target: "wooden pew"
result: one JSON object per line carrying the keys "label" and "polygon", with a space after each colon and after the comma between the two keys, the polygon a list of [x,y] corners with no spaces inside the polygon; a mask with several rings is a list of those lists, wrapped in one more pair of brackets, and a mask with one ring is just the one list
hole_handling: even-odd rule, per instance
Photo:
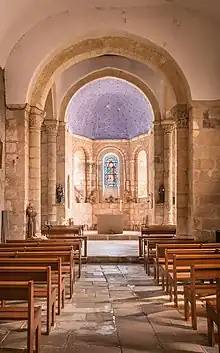
{"label": "wooden pew", "polygon": [[175,237],[175,235],[171,234],[163,234],[165,235],[160,234],[158,234],[153,235],[140,235],[138,236],[139,248],[139,258],[143,257],[145,252],[145,241],[150,239],[153,240],[153,239],[157,240],[170,239],[174,239]]}
{"label": "wooden pew", "polygon": [[56,238],[52,239],[48,238],[48,239],[31,240],[33,239],[19,240],[7,240],[6,244],[19,244],[23,243],[28,245],[30,243],[34,244],[34,246],[37,246],[43,244],[43,246],[50,246],[51,242],[52,244],[56,244],[56,246],[60,244],[65,245],[63,244],[67,245],[66,243],[68,243],[68,245],[74,244],[78,241],[78,242],[82,242],[80,243],[81,245],[83,241],[84,243],[84,257],[87,258],[87,251],[88,247],[87,243],[88,241],[87,236],[74,236],[74,237],[70,235],[60,236],[58,235]]}
{"label": "wooden pew", "polygon": [[201,246],[200,248],[194,247],[185,249],[171,249],[169,248],[165,250],[165,266],[164,264],[160,264],[160,269],[162,280],[162,288],[165,289],[164,286],[164,279],[166,279],[166,292],[168,295],[168,284],[169,272],[174,270],[173,269],[173,255],[183,255],[192,254],[190,255],[199,254],[218,254],[220,253],[220,249],[216,248],[209,248],[201,247],[205,245],[200,244]]}
{"label": "wooden pew", "polygon": [[[50,266],[51,267],[52,275],[52,284],[53,286],[54,284],[57,289],[58,295],[58,315],[62,314],[61,313],[61,308],[64,308],[65,302],[65,279],[63,275],[62,277],[62,260],[59,258],[36,258],[38,257],[30,258],[1,258],[0,256],[0,266],[2,267],[4,266],[8,268],[19,266],[24,267],[22,266],[37,267],[46,267]],[[54,279],[54,275],[56,276]]]}
{"label": "wooden pew", "polygon": [[74,275],[74,255],[73,251],[52,251],[54,252],[46,251],[40,251],[40,248],[39,251],[29,252],[31,251],[0,251],[0,258],[5,258],[3,257],[12,258],[16,258],[14,257],[23,258],[36,258],[34,257],[41,258],[61,258],[62,262],[62,272],[63,274],[67,274],[69,277],[70,294],[70,298],[72,298],[73,293],[75,276]]}
{"label": "wooden pew", "polygon": [[[178,282],[180,282],[184,284],[189,281],[190,277],[190,267],[191,265],[200,264],[220,264],[220,254],[204,254],[200,253],[202,254],[196,254],[190,255],[192,254],[182,255],[173,255],[173,271],[169,273],[169,287],[170,301],[172,301],[172,293],[174,296],[174,303],[175,307],[178,307],[178,295],[177,286]],[[180,271],[178,271],[178,268],[180,268]]]}
{"label": "wooden pew", "polygon": [[[22,266],[16,267],[18,266],[10,267],[6,267],[0,266],[0,281],[8,281],[8,280],[12,282],[23,281],[23,282],[32,280],[34,283],[34,298],[46,298],[47,304],[47,310],[46,308],[47,313],[46,334],[49,335],[51,328],[55,323],[55,318],[56,296],[56,288],[52,288],[52,283],[51,268],[50,266],[46,267],[32,267],[26,266],[20,267]],[[41,285],[45,285],[43,288],[36,285],[40,283]]]}
{"label": "wooden pew", "polygon": [[217,329],[218,341],[218,349],[219,353],[220,353],[220,278],[217,278],[216,285],[216,296],[214,300],[206,300],[206,311],[207,319],[208,335],[208,339],[210,346],[214,346],[215,344],[214,326],[214,322],[217,326],[218,330]]}
{"label": "wooden pew", "polygon": [[138,239],[139,241],[139,257],[142,257],[143,255],[143,240],[149,237],[154,236],[164,237],[168,237],[170,236],[171,238],[175,236],[176,234],[176,226],[172,225],[150,225],[146,227],[141,227],[141,234]]}
{"label": "wooden pew", "polygon": [[193,243],[193,239],[191,238],[182,239],[172,238],[173,239],[158,238],[158,239],[153,237],[152,238],[146,239],[144,241],[144,247],[146,250],[144,256],[144,262],[146,271],[149,276],[150,274],[150,265],[154,265],[154,275],[155,279],[156,277],[156,267],[154,264],[155,262],[156,256],[156,252],[157,244],[185,244],[189,243],[191,244]]}
{"label": "wooden pew", "polygon": [[51,243],[51,246],[45,243],[39,243],[35,246],[33,246],[33,243],[29,242],[25,243],[21,243],[17,244],[10,243],[9,247],[6,242],[6,244],[0,244],[0,252],[3,251],[37,251],[54,252],[73,251],[74,253],[74,260],[78,262],[78,277],[82,276],[81,275],[81,269],[82,263],[81,258],[80,245],[78,242],[69,244],[55,244]]}
{"label": "wooden pew", "polygon": [[67,234],[78,235],[82,235],[83,228],[80,226],[70,226],[72,227],[66,226],[52,226],[52,227],[48,229],[49,228],[43,228],[41,232],[42,234],[47,235],[54,235],[59,234],[57,235]]}
{"label": "wooden pew", "polygon": [[180,241],[179,243],[173,243],[157,244],[156,247],[156,255],[154,259],[153,260],[153,265],[155,268],[156,278],[158,284],[159,282],[159,274],[160,264],[164,265],[165,263],[165,253],[166,249],[178,249],[203,248],[216,248],[219,246],[215,243],[200,243]]}
{"label": "wooden pew", "polygon": [[34,286],[33,281],[25,282],[18,281],[20,282],[0,281],[0,301],[15,300],[24,300],[28,302],[28,307],[19,307],[19,310],[14,311],[14,306],[4,307],[0,307],[0,320],[5,321],[10,321],[14,320],[18,321],[25,320],[27,321],[27,353],[34,353],[34,339],[35,341],[35,352],[40,353],[41,333],[41,307],[34,307]]}
{"label": "wooden pew", "polygon": [[205,300],[207,297],[216,293],[216,284],[208,283],[198,284],[198,281],[203,280],[216,281],[216,278],[220,276],[220,268],[219,264],[204,264],[203,263],[199,264],[191,265],[190,276],[189,284],[184,285],[184,315],[186,320],[188,321],[190,316],[189,303],[191,307],[191,311],[192,327],[193,329],[197,329],[197,319],[196,300],[200,299],[201,300]]}

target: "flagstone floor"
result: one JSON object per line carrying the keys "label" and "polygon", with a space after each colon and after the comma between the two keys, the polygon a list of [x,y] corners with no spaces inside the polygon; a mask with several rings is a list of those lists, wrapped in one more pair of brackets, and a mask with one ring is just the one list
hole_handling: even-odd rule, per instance
{"label": "flagstone floor", "polygon": [[[83,265],[82,278],[76,282],[74,298],[66,302],[65,308],[61,315],[56,317],[56,325],[49,336],[42,335],[42,346],[41,353],[149,353],[177,353],[202,352],[217,353],[217,348],[207,348],[206,322],[205,318],[199,319],[199,331],[193,331],[188,323],[184,322],[182,310],[178,311],[169,303],[167,298],[159,287],[145,273],[142,265]],[[12,330],[0,344],[0,352],[22,352],[25,345],[24,333],[19,334]]]}

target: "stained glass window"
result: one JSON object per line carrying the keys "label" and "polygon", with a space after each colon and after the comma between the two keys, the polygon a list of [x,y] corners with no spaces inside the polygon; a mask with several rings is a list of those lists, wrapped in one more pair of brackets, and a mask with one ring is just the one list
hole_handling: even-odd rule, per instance
{"label": "stained glass window", "polygon": [[109,154],[104,157],[104,188],[114,188],[119,187],[119,161],[117,156],[112,154]]}

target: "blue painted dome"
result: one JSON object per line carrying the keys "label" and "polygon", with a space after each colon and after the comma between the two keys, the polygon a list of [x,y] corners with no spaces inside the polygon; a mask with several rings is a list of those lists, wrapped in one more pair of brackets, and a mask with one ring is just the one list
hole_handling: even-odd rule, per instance
{"label": "blue painted dome", "polygon": [[73,134],[87,137],[93,139],[130,139],[143,133],[147,133],[154,118],[153,111],[150,102],[142,92],[135,86],[124,80],[111,77],[106,77],[90,82],[77,91],[71,99],[68,105],[66,113],[66,118],[68,122],[70,130]]}

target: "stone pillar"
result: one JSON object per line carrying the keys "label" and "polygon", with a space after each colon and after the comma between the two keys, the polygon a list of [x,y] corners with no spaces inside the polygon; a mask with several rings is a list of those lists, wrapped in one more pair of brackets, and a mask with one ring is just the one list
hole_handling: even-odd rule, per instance
{"label": "stone pillar", "polygon": [[163,222],[163,204],[159,204],[159,188],[163,183],[163,132],[162,127],[160,121],[155,121],[154,124],[154,196],[155,214],[154,218],[155,220],[155,224],[162,224]]}
{"label": "stone pillar", "polygon": [[58,121],[54,120],[45,120],[44,123],[46,127],[47,139],[47,148],[48,162],[47,167],[48,197],[48,220],[51,224],[55,224],[56,222],[56,204],[55,206],[56,200],[56,141],[58,129]]}
{"label": "stone pillar", "polygon": [[176,150],[177,166],[177,200],[176,204],[177,210],[177,236],[188,236],[188,220],[189,186],[188,176],[189,162],[189,127],[188,129],[189,121],[189,108],[185,105],[178,104],[172,109],[171,113],[175,121],[177,132],[176,130],[177,146]]}
{"label": "stone pillar", "polygon": [[173,135],[174,125],[173,121],[168,120],[164,120],[162,124],[164,131],[164,183],[165,193],[164,216],[164,223],[167,224],[173,224],[173,169]]}
{"label": "stone pillar", "polygon": [[41,138],[41,127],[43,120],[44,116],[44,112],[36,107],[32,107],[30,112],[29,121],[29,202],[32,203],[37,213],[36,224],[36,233],[40,235],[41,229],[41,156],[40,152],[41,142],[40,144]]}
{"label": "stone pillar", "polygon": [[61,220],[61,218],[65,219],[67,214],[65,204],[67,200],[66,199],[67,194],[66,190],[67,168],[67,129],[66,122],[60,121],[59,124],[58,128],[57,141],[56,152],[57,156],[56,161],[57,168],[56,169],[56,180],[57,184],[61,184],[63,186],[64,190],[65,197],[64,200],[64,204],[57,204],[56,207],[56,220],[59,225]]}

